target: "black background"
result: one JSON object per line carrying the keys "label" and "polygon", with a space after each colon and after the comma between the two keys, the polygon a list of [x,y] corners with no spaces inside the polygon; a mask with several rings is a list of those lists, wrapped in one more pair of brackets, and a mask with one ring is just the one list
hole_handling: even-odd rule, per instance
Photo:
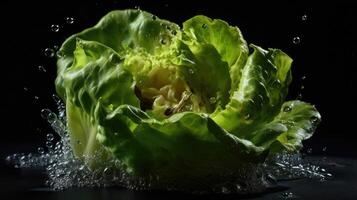
{"label": "black background", "polygon": [[[51,131],[46,123],[40,116],[40,109],[45,108],[55,109],[55,105],[52,100],[51,95],[55,93],[54,84],[56,73],[55,59],[44,56],[44,49],[56,45],[60,46],[64,39],[72,34],[94,25],[103,15],[112,10],[139,7],[160,17],[180,24],[185,20],[199,13],[214,18],[220,18],[239,27],[248,43],[253,43],[266,48],[270,47],[282,49],[294,59],[293,68],[293,81],[290,88],[289,99],[295,99],[301,92],[305,101],[315,104],[322,115],[323,120],[314,136],[309,140],[305,142],[305,146],[312,147],[314,153],[323,153],[331,155],[348,156],[357,156],[357,150],[354,138],[356,131],[356,102],[355,95],[356,77],[354,71],[356,67],[357,53],[357,8],[356,3],[341,2],[314,4],[307,1],[294,1],[282,2],[274,1],[263,3],[257,2],[245,3],[229,1],[208,2],[200,1],[183,2],[161,1],[97,1],[78,2],[76,1],[45,1],[41,2],[33,1],[15,1],[1,2],[1,52],[1,88],[2,128],[1,143],[10,144],[15,144],[22,141],[43,145],[45,134]],[[52,24],[60,25],[60,32],[51,32],[50,28]],[[66,24],[65,17],[72,17],[76,20],[73,25]],[[301,38],[301,43],[293,44],[292,39],[297,36]],[[38,71],[38,65],[44,66],[47,72]],[[301,19],[303,15],[307,15],[306,22]],[[328,147],[326,152],[321,151],[324,146]],[[306,76],[306,80],[301,80],[302,76]],[[303,84],[304,90],[299,89]],[[39,97],[36,101],[35,96]]]}
{"label": "black background", "polygon": [[[314,154],[331,155],[345,157],[357,157],[356,133],[356,76],[354,72],[357,65],[357,3],[338,1],[334,2],[314,3],[307,1],[271,1],[267,2],[219,1],[212,2],[198,1],[183,2],[163,1],[101,1],[45,1],[41,2],[33,1],[1,1],[0,47],[1,51],[0,65],[1,119],[1,134],[0,144],[2,159],[6,152],[15,152],[25,150],[20,144],[32,144],[25,151],[35,151],[40,144],[44,146],[45,135],[51,131],[48,125],[40,116],[40,109],[45,108],[55,109],[55,105],[50,95],[55,94],[54,85],[54,80],[56,76],[55,58],[49,58],[44,55],[44,49],[56,45],[60,46],[64,39],[72,34],[94,25],[103,15],[114,9],[124,9],[138,6],[142,9],[179,24],[191,17],[198,14],[206,15],[212,18],[219,18],[239,27],[248,43],[253,43],[266,48],[270,47],[282,49],[294,59],[293,68],[293,81],[290,88],[288,99],[295,99],[301,92],[302,100],[313,103],[321,113],[323,120],[313,137],[304,143],[306,147],[311,147]],[[51,32],[50,28],[53,23],[61,26],[59,32]],[[74,24],[66,24],[65,17],[74,17]],[[301,42],[295,45],[292,41],[295,36],[301,37]],[[38,71],[38,65],[44,66],[47,72]],[[303,15],[307,15],[306,22],[301,19]],[[327,146],[327,151],[323,153],[322,148]],[[306,80],[300,79],[306,75]],[[303,84],[304,90],[300,89]]]}

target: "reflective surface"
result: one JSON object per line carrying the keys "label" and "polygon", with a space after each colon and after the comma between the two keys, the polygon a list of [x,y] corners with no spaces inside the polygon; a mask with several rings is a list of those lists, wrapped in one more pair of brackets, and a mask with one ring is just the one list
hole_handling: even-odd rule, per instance
{"label": "reflective surface", "polygon": [[[0,182],[1,193],[2,199],[18,198],[35,199],[105,199],[175,199],[357,199],[357,160],[349,158],[328,157],[324,158],[320,156],[312,157],[316,160],[324,160],[322,165],[333,174],[333,179],[324,181],[309,179],[301,179],[285,181],[279,181],[278,185],[270,189],[263,193],[246,195],[195,195],[176,192],[158,191],[133,191],[122,188],[115,187],[105,188],[74,188],[61,191],[54,191],[45,185],[46,176],[43,170],[39,169],[15,169],[13,166],[7,165],[4,159],[8,154],[15,153],[14,146],[9,144],[1,153]],[[16,146],[19,152],[30,151],[33,146],[27,145]]]}

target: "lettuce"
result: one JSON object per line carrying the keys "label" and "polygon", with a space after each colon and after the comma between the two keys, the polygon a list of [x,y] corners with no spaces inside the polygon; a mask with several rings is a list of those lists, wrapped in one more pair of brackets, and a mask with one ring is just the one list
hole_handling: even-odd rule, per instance
{"label": "lettuce", "polygon": [[[290,68],[293,60],[279,49],[265,49],[253,44],[248,46],[239,29],[229,25],[224,21],[203,16],[196,16],[183,23],[183,29],[171,22],[161,19],[147,12],[135,10],[111,11],[96,25],[70,37],[63,43],[57,63],[58,73],[55,84],[57,92],[65,102],[70,140],[75,155],[83,160],[93,169],[105,164],[104,160],[109,157],[116,159],[121,163],[120,168],[130,175],[144,177],[158,176],[163,181],[179,184],[195,184],[191,180],[198,182],[219,179],[233,173],[237,173],[251,164],[264,162],[267,157],[283,151],[297,152],[302,146],[302,141],[310,137],[321,119],[320,115],[313,105],[297,100],[285,101],[292,78]],[[98,155],[95,160],[87,159],[93,155]]]}

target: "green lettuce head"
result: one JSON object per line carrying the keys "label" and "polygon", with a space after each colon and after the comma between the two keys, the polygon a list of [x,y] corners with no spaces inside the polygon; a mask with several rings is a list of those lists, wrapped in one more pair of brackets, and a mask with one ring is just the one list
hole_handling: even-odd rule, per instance
{"label": "green lettuce head", "polygon": [[[106,164],[104,160],[111,158],[120,162],[120,169],[133,176],[145,178],[159,177],[161,182],[196,187],[205,187],[202,183],[222,181],[233,174],[239,176],[252,165],[264,162],[267,157],[284,151],[294,152],[302,148],[302,141],[311,136],[320,120],[320,115],[313,105],[298,100],[285,101],[291,79],[291,58],[279,49],[265,49],[252,44],[248,46],[239,29],[229,25],[224,21],[203,16],[196,16],[184,22],[182,29],[174,23],[161,19],[147,12],[135,10],[110,11],[98,24],[68,38],[61,47],[58,59],[58,75],[56,81],[57,92],[65,102],[70,140],[75,155],[83,160],[92,170]],[[89,158],[93,155],[97,155],[95,160]]]}

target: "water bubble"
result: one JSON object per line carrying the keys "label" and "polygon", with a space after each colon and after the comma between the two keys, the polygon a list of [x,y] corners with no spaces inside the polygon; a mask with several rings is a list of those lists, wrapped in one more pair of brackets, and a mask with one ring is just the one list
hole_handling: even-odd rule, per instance
{"label": "water bubble", "polygon": [[53,48],[54,50],[58,50],[59,48],[59,46],[58,45],[54,45]]}
{"label": "water bubble", "polygon": [[307,153],[311,154],[312,152],[312,148],[308,148],[307,151]]}
{"label": "water bubble", "polygon": [[134,6],[135,9],[140,11],[141,10],[140,6]]}
{"label": "water bubble", "polygon": [[281,195],[285,198],[290,198],[294,197],[294,196],[292,192],[285,192]]}
{"label": "water bubble", "polygon": [[50,141],[46,141],[46,146],[49,150],[50,149],[53,147],[53,143]]}
{"label": "water bubble", "polygon": [[57,103],[61,102],[61,100],[56,94],[52,94],[52,99]]}
{"label": "water bubble", "polygon": [[156,20],[157,18],[154,14],[152,17],[152,20]]}
{"label": "water bubble", "polygon": [[313,123],[313,124],[318,122],[319,119],[317,118],[319,117],[313,116],[310,118],[311,123]]}
{"label": "water bubble", "polygon": [[64,57],[64,52],[60,50],[59,49],[56,53],[57,58],[61,58]]}
{"label": "water bubble", "polygon": [[38,149],[38,153],[43,154],[45,153],[43,152],[45,152],[43,147],[38,147],[37,151]]}
{"label": "water bubble", "polygon": [[103,173],[102,174],[104,179],[108,180],[113,179],[114,175],[114,171],[111,169],[107,167],[103,170]]}
{"label": "water bubble", "polygon": [[5,160],[7,161],[5,162],[11,162],[12,158],[12,156],[8,155],[10,156],[7,156]]}
{"label": "water bubble", "polygon": [[202,28],[205,29],[209,26],[206,24],[202,24]]}
{"label": "water bubble", "polygon": [[267,182],[268,180],[270,184],[276,185],[277,183],[277,179],[271,174],[267,174],[266,176]]}
{"label": "water bubble", "polygon": [[35,95],[34,98],[35,101],[38,101],[39,99],[39,97]]}
{"label": "water bubble", "polygon": [[305,80],[306,78],[306,76],[302,76],[301,79],[301,80]]}
{"label": "water bubble", "polygon": [[67,24],[73,24],[74,22],[74,18],[72,17],[66,17],[65,20]]}
{"label": "water bubble", "polygon": [[55,113],[53,113],[50,109],[44,108],[46,109],[42,109],[41,112],[41,116],[42,118],[47,120],[50,123],[52,123],[56,121],[57,119],[57,117]]}
{"label": "water bubble", "polygon": [[306,21],[308,18],[309,17],[305,14],[301,16],[301,20],[304,21]]}
{"label": "water bubble", "polygon": [[40,65],[39,64],[38,69],[39,71],[43,72],[47,72],[47,71],[44,66]]}
{"label": "water bubble", "polygon": [[48,133],[50,134],[46,134],[48,135],[46,136],[48,141],[53,141],[54,139],[54,135],[52,133]]}
{"label": "water bubble", "polygon": [[303,85],[299,88],[302,90],[306,89],[305,88]]}
{"label": "water bubble", "polygon": [[250,117],[251,117],[249,113],[245,115],[244,118],[246,120],[250,119]]}
{"label": "water bubble", "polygon": [[27,87],[25,87],[22,89],[26,92],[28,92],[29,91]]}
{"label": "water bubble", "polygon": [[292,109],[292,107],[290,106],[285,106],[283,109],[284,112],[290,112]]}
{"label": "water bubble", "polygon": [[209,100],[210,103],[212,104],[216,103],[217,100],[216,97],[210,97]]}
{"label": "water bubble", "polygon": [[297,36],[293,38],[293,43],[295,44],[299,44],[301,41],[300,37]]}
{"label": "water bubble", "polygon": [[49,48],[46,48],[44,51],[45,56],[48,57],[52,57],[50,58],[54,57],[55,53],[53,49]]}
{"label": "water bubble", "polygon": [[160,39],[160,43],[163,45],[167,44],[166,43],[165,39]]}
{"label": "water bubble", "polygon": [[56,24],[52,24],[54,25],[51,25],[51,31],[54,32],[58,32],[60,30],[60,26]]}

